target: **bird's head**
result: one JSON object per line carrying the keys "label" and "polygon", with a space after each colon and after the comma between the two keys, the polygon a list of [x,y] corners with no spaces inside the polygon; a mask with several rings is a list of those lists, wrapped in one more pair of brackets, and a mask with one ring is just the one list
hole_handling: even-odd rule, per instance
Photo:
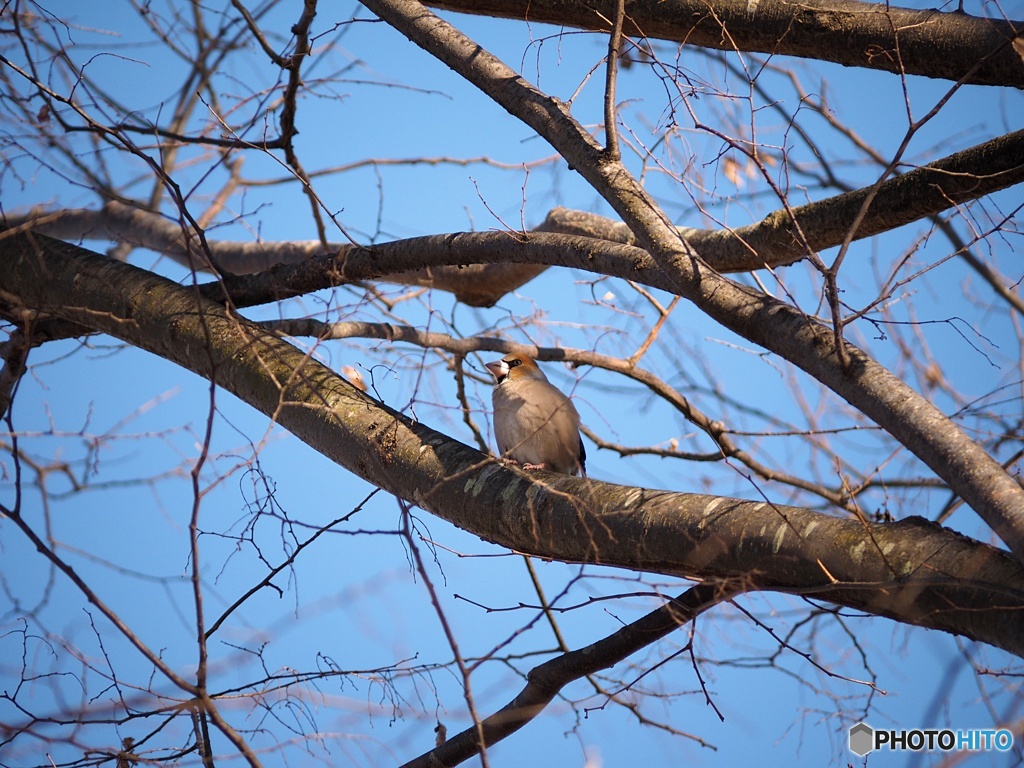
{"label": "bird's head", "polygon": [[485,365],[495,378],[498,385],[507,380],[512,381],[520,379],[534,379],[546,381],[546,377],[537,364],[535,360],[527,356],[518,354],[510,354],[499,360],[488,363]]}

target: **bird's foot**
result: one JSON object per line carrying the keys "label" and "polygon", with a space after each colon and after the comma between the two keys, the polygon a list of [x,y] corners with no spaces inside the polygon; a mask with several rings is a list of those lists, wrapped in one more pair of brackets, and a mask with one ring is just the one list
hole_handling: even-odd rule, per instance
{"label": "bird's foot", "polygon": [[537,464],[526,463],[521,465],[524,470],[542,470],[547,469],[546,464],[543,463]]}

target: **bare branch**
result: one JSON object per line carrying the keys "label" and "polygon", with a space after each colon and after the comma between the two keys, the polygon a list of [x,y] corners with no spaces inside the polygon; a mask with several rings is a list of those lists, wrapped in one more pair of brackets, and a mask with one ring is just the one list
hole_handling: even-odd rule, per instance
{"label": "bare branch", "polygon": [[[854,239],[863,239],[917,221],[1024,181],[1024,129],[958,152],[880,184],[871,207],[854,233]],[[742,227],[718,230],[683,229],[679,231],[707,264],[720,273],[743,272],[792,264],[806,258],[808,250],[823,250],[842,243],[871,188],[846,193],[792,209],[798,225],[785,210],[774,211],[759,222]],[[120,241],[155,250],[188,265],[201,243],[189,240],[178,222],[114,200],[99,210],[32,211],[5,217],[9,228],[16,231],[31,229],[64,240],[97,239]],[[471,306],[489,306],[542,270],[496,265],[476,276],[471,269],[445,270],[446,261],[440,259],[433,265],[388,276],[387,280],[411,284],[429,284],[454,293]],[[278,265],[294,264],[328,252],[342,252],[357,247],[346,243],[222,241],[211,240],[206,243],[224,270],[235,275],[261,272]],[[534,233],[577,234],[634,245],[636,241],[627,228],[596,215],[555,208]],[[473,264],[471,253],[462,264]]]}
{"label": "bare branch", "polygon": [[932,404],[848,341],[834,339],[830,330],[797,309],[766,294],[726,279],[707,267],[696,251],[682,238],[662,209],[621,163],[610,161],[590,134],[573,119],[567,105],[547,96],[467,37],[413,0],[362,0],[365,5],[413,41],[447,64],[544,137],[613,207],[668,278],[672,292],[685,297],[725,327],[787,359],[850,402],[905,445],[951,485],[1024,563],[1024,491],[993,458]]}
{"label": "bare branch", "polygon": [[739,587],[723,583],[701,583],[609,636],[577,650],[564,653],[534,668],[528,673],[526,686],[506,706],[484,719],[480,725],[463,731],[432,750],[405,764],[402,768],[428,768],[457,765],[481,751],[481,732],[484,746],[490,746],[514,733],[540,714],[555,696],[569,683],[608,668],[690,622],[697,616],[720,602],[727,601],[743,590]]}
{"label": "bare branch", "polygon": [[1012,556],[916,518],[883,525],[839,519],[795,507],[613,485],[586,479],[511,469],[373,400],[299,350],[214,303],[197,299],[192,291],[138,269],[47,238],[18,236],[0,240],[0,283],[22,302],[121,338],[207,377],[280,423],[317,450],[369,482],[490,541],[521,552],[572,562],[586,562],[702,579],[740,579],[747,588],[793,591],[907,622],[953,631],[1024,655],[1024,570]]}
{"label": "bare branch", "polygon": [[[711,5],[701,0],[635,0],[629,3],[625,34],[723,50],[741,50],[818,59],[850,66],[957,81],[982,62],[968,83],[1024,87],[1024,64],[1010,45],[1024,26],[1021,21],[973,17],[962,13],[912,9],[851,0],[818,0],[796,4],[773,0],[750,3],[745,0],[726,0]],[[613,0],[596,4],[553,0],[432,0],[429,5],[461,12],[573,26],[604,32],[611,27]]]}

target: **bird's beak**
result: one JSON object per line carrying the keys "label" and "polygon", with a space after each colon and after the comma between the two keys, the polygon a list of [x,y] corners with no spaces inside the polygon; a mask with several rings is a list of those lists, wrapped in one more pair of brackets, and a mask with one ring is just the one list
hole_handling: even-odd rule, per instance
{"label": "bird's beak", "polygon": [[492,374],[499,383],[507,374],[510,367],[502,360],[499,360],[484,364],[485,366]]}

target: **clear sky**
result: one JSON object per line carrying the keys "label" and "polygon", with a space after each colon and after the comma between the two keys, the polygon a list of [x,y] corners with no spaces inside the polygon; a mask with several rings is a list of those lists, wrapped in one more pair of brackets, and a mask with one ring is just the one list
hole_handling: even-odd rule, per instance
{"label": "clear sky", "polygon": [[[211,646],[220,689],[286,670],[349,669],[286,701],[268,680],[261,707],[224,705],[239,727],[265,729],[252,742],[263,751],[283,744],[288,765],[385,765],[409,759],[431,747],[437,718],[453,733],[470,724],[449,647],[401,536],[398,504],[326,459],[221,390],[215,393],[211,458],[202,470],[202,559],[210,622],[315,530],[365,504],[227,621]],[[1006,654],[965,641],[775,594],[753,594],[714,609],[691,626],[616,668],[607,689],[635,680],[624,699],[654,690],[644,712],[688,736],[644,725],[579,681],[530,726],[492,750],[492,765],[588,766],[842,766],[863,763],[846,749],[846,729],[860,717],[878,728],[970,728],[1021,717],[1020,706],[1000,681],[974,675],[969,664],[1000,671],[1013,663]],[[39,464],[68,463],[38,476],[48,494],[30,486],[23,503],[35,526],[165,662],[186,674],[196,664],[187,541],[193,495],[189,476],[210,414],[210,388],[191,373],[105,337],[49,345],[34,353],[12,413],[21,448]],[[562,162],[523,167],[553,154],[540,138],[364,10],[351,25],[354,5],[321,3],[315,31],[336,44],[306,75],[332,78],[300,102],[298,153],[310,172],[371,159],[488,157],[491,163],[376,165],[314,179],[317,192],[345,229],[328,237],[371,242],[435,233],[536,226],[556,204],[611,216],[609,208]],[[74,701],[110,708],[115,722],[82,729],[81,745],[114,747],[125,735],[140,740],[151,728],[120,717],[139,702],[151,668],[8,523],[0,519],[0,691],[15,690],[23,652],[37,670],[60,675],[22,683],[39,712]],[[515,695],[524,673],[555,645],[521,559],[417,510],[415,520],[430,581],[468,659],[500,651],[517,658],[483,664],[472,680],[477,705],[488,714]],[[464,335],[493,332],[540,312],[529,332],[509,330],[508,337],[628,355],[653,315],[627,284],[554,268],[489,310],[471,309],[434,293],[402,302],[394,312],[403,322]],[[737,187],[723,171],[723,142],[695,130],[662,73],[637,64],[622,73],[619,97],[631,147],[658,145],[678,125],[670,154],[691,187],[650,166],[643,179],[681,227],[742,226],[779,207],[764,185],[749,179]],[[683,304],[645,365],[679,386],[699,382],[695,403],[711,403],[710,389],[785,422],[837,407],[791,371]],[[952,364],[946,371],[961,391],[974,398],[1006,385],[1006,411],[1020,413],[1018,336],[1006,318],[962,299],[981,291],[956,261],[935,267],[932,280],[905,300],[927,326],[926,344]],[[180,82],[183,63],[153,45],[126,2],[44,2],[53,16],[72,20],[63,37],[77,65],[149,120],[162,121]],[[457,25],[541,87],[572,104],[586,126],[601,122],[603,37],[555,28],[450,15]],[[358,366],[384,402],[468,443],[450,372],[412,346],[353,341],[321,343],[315,353],[332,367]],[[591,643],[655,607],[652,593],[677,594],[685,583],[653,575],[536,561],[546,594],[567,610],[558,617],[570,649]],[[696,88],[689,102],[702,118],[749,126],[767,147],[789,147],[790,163],[813,163],[813,153],[791,137],[785,117],[805,110],[782,74],[766,70],[759,80],[774,97],[751,92],[719,59],[662,45],[659,54],[680,67]],[[684,450],[709,450],[709,442],[674,413],[607,373],[547,365],[550,379],[575,394],[584,422],[609,439],[628,445],[679,443]],[[826,97],[838,119],[887,157],[899,146],[907,126],[903,84],[890,76],[776,59],[771,64],[797,68],[808,91]],[[619,455],[588,444],[590,475],[611,482],[790,502],[789,490],[749,481],[736,467]],[[915,138],[906,157],[919,163],[1021,125],[1021,94],[967,87]],[[294,185],[250,186],[236,196],[208,236],[218,239],[315,239],[307,201]],[[2,208],[97,206],[96,195],[78,183],[66,161],[55,171],[22,154],[7,153]],[[905,232],[854,245],[844,277],[844,300],[858,307],[876,291],[876,273],[916,246],[910,261],[936,264],[949,245]],[[239,108],[259,113],[275,71],[257,49],[236,58],[217,81],[226,104],[252,93]],[[382,319],[352,288],[249,313],[253,317],[327,316],[331,319]],[[40,740],[17,741],[0,765],[59,765],[82,756],[81,746],[47,744],[49,726],[39,727]],[[878,174],[839,132],[822,130],[819,150],[849,183],[864,184]],[[204,150],[184,150],[198,162],[181,174],[197,212],[222,181]],[[829,465],[831,455],[752,440],[770,462]],[[914,77],[904,84],[914,115],[925,114],[949,86]],[[469,383],[474,418],[489,438],[485,356],[468,362],[480,379]],[[889,461],[871,434],[830,442],[864,463]],[[1021,277],[1019,234],[993,239],[988,255]],[[244,162],[248,179],[286,177],[279,155],[250,154]],[[885,363],[900,351],[865,322],[850,331]],[[814,311],[815,280],[799,265],[783,278]],[[831,195],[775,167],[796,203]],[[939,755],[871,755],[868,765],[940,765]],[[181,267],[138,249],[129,261],[185,281]],[[1022,738],[1011,753],[969,755],[967,765],[1019,765]],[[116,178],[131,179],[141,167],[104,148],[101,158]],[[969,535],[991,539],[969,509],[960,509],[947,524]],[[287,2],[260,24],[287,31],[300,6]],[[0,490],[5,505],[14,503],[13,466],[5,451]],[[1011,213],[1020,203],[1019,189],[994,197],[989,209]],[[944,499],[922,493],[919,507],[899,512],[935,516]],[[118,680],[79,673],[70,648]],[[23,714],[0,698],[0,724],[19,723]],[[157,676],[154,686],[170,705],[178,694]],[[1019,3],[984,12],[1024,17]],[[151,181],[143,178],[126,191],[145,197]],[[388,678],[377,671],[395,665],[408,672]],[[4,54],[19,64],[24,56],[6,44]],[[286,764],[268,751],[265,765]],[[84,135],[81,158],[93,161]]]}

